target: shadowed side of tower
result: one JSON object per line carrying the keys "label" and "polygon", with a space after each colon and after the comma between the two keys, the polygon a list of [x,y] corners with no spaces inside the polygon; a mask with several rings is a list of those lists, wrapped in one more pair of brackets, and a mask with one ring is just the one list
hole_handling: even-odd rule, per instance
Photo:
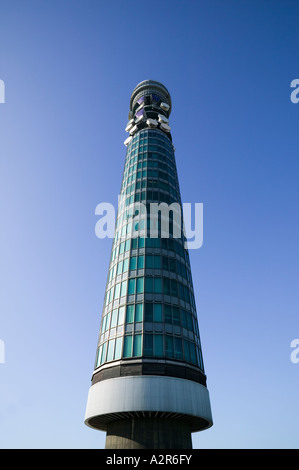
{"label": "shadowed side of tower", "polygon": [[[185,245],[182,219],[175,216],[181,212],[182,205],[169,120],[172,104],[169,92],[161,83],[147,79],[137,85],[132,94],[130,102],[129,119],[126,129],[130,136],[124,141],[127,149],[114,239],[112,249],[94,371],[88,397],[85,419],[86,425],[106,432],[106,448],[123,449],[184,449],[192,447],[191,433],[206,429],[213,424],[204,368],[188,250]],[[155,205],[159,207],[156,217],[152,217],[151,208]]]}

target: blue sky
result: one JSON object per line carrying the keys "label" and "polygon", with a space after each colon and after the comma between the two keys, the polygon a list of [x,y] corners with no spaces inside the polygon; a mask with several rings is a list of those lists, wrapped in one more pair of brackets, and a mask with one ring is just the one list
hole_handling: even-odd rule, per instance
{"label": "blue sky", "polygon": [[5,344],[5,363],[0,365],[0,448],[104,448],[105,434],[85,427],[83,420],[94,360],[111,247],[111,239],[99,240],[95,235],[95,208],[99,202],[117,203],[125,155],[124,139],[131,91],[143,79],[159,80],[169,89],[173,102],[171,125],[183,202],[204,203],[204,242],[201,248],[190,253],[203,351],[214,422],[212,429],[193,435],[193,447],[198,448],[298,448],[299,364],[290,362],[291,340],[299,338],[298,271],[298,155],[299,104],[290,102],[291,80],[298,78],[299,6],[297,1],[167,0],[140,1],[64,0],[0,0],[0,78],[5,84],[5,103],[0,105],[0,159],[1,255],[0,338]]}

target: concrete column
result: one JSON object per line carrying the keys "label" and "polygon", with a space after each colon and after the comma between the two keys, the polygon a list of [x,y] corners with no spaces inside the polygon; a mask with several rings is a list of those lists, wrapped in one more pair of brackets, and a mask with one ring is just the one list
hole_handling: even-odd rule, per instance
{"label": "concrete column", "polygon": [[192,449],[191,431],[188,423],[177,419],[171,419],[147,417],[143,418],[134,418],[122,419],[110,422],[107,427],[106,445],[105,449]]}

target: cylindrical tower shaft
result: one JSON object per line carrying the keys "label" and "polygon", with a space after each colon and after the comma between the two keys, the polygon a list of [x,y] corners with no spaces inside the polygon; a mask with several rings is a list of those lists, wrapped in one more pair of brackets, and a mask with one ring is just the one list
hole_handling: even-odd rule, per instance
{"label": "cylindrical tower shaft", "polygon": [[191,433],[210,427],[212,423],[210,404],[204,368],[189,256],[184,237],[181,199],[169,118],[172,106],[171,97],[166,87],[157,81],[145,80],[137,85],[132,94],[130,102],[129,121],[126,127],[129,137],[124,141],[127,149],[114,239],[112,249],[94,371],[88,399],[85,421],[87,425],[107,432],[106,448],[191,448]]}

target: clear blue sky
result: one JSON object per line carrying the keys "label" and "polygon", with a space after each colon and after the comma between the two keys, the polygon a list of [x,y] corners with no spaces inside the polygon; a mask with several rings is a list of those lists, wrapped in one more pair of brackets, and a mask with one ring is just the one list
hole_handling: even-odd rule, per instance
{"label": "clear blue sky", "polygon": [[290,102],[291,80],[298,78],[299,6],[297,1],[233,0],[138,0],[26,0],[0,0],[0,77],[5,83],[5,104],[0,104],[0,195],[1,217],[0,246],[1,253],[0,338],[5,344],[5,363],[0,365],[0,448],[102,448],[106,434],[87,428],[83,422],[88,391],[93,367],[112,240],[99,240],[95,235],[95,206],[101,202],[117,203],[125,155],[124,139],[131,91],[143,79],[160,80],[169,90],[173,100],[171,123],[183,202],[202,202],[204,206],[204,242],[201,248],[190,252],[200,329],[214,421],[212,429],[193,435],[193,447],[198,448],[298,448],[299,364],[290,362],[291,340],[299,338],[298,263],[299,104]]}

